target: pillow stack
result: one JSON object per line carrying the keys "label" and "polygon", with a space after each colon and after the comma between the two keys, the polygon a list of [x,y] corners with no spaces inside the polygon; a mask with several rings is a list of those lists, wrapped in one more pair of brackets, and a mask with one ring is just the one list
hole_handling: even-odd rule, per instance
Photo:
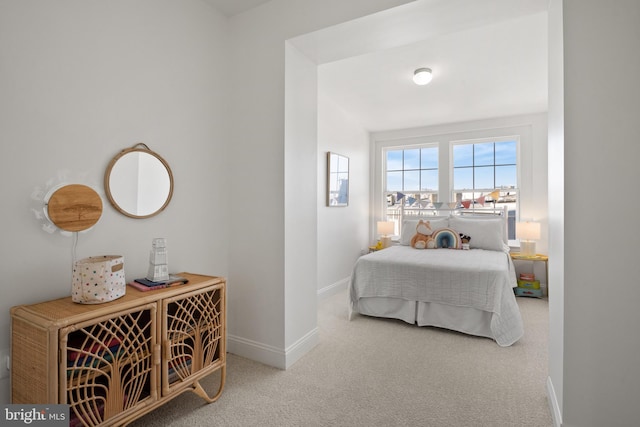
{"label": "pillow stack", "polygon": [[416,233],[416,227],[420,219],[428,221],[433,231],[432,237],[436,242],[436,248],[448,248],[457,249],[462,247],[462,237],[468,242],[470,249],[480,249],[496,251],[504,251],[507,246],[505,237],[504,222],[503,218],[492,217],[488,218],[477,218],[450,216],[452,217],[436,217],[406,218],[402,220],[402,230],[399,244],[409,246],[411,239]]}

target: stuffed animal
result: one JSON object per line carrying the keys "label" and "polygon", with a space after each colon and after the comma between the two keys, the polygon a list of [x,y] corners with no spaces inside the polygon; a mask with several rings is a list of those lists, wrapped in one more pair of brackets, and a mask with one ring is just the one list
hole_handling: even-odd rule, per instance
{"label": "stuffed animal", "polygon": [[432,230],[429,221],[420,220],[416,227],[416,234],[411,238],[410,244],[413,248],[420,249],[428,249],[435,248],[435,242],[432,236]]}
{"label": "stuffed animal", "polygon": [[470,243],[471,237],[462,233],[459,233],[461,241],[461,245],[462,249],[467,250],[471,249],[470,248]]}

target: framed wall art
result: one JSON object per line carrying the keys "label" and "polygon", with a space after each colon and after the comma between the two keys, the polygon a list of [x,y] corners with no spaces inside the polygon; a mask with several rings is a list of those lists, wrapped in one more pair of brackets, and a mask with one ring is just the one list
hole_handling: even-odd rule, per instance
{"label": "framed wall art", "polygon": [[348,206],[349,200],[349,158],[345,156],[331,152],[327,152],[327,195],[326,202],[328,207],[341,207]]}

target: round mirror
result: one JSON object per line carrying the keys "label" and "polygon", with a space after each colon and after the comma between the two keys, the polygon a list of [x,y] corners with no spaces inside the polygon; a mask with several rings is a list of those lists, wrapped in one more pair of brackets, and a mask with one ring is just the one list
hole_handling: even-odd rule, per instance
{"label": "round mirror", "polygon": [[122,151],[112,159],[106,170],[104,183],[106,195],[113,206],[124,215],[134,218],[145,218],[153,216],[162,211],[170,202],[173,191],[173,178],[171,170],[166,161],[156,153],[152,151],[144,144],[138,144]]}

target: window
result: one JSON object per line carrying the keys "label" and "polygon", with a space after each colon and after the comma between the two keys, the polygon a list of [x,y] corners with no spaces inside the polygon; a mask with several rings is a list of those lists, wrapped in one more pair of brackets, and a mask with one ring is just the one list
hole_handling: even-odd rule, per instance
{"label": "window", "polygon": [[452,146],[453,162],[453,189],[452,200],[468,209],[472,205],[492,204],[496,207],[508,205],[509,226],[508,231],[508,239],[515,239],[515,220],[518,200],[517,169],[517,160],[518,142],[514,140],[474,143],[457,143]]}
{"label": "window", "polygon": [[[496,127],[492,120],[485,126],[467,125],[451,126],[452,132],[441,132],[441,128],[399,132],[396,139],[386,131],[379,140],[374,134],[375,148],[371,153],[371,161],[375,168],[374,192],[373,196],[374,212],[371,231],[377,237],[375,221],[396,221],[396,237],[402,226],[398,222],[399,214],[410,215],[421,214],[446,215],[448,210],[468,205],[470,209],[483,207],[508,211],[508,240],[515,240],[515,225],[524,203],[526,215],[533,210],[533,176],[535,159],[531,158],[533,143],[531,125],[511,126],[506,120],[503,126]],[[521,157],[528,160],[521,163]]]}
{"label": "window", "polygon": [[408,215],[412,211],[417,212],[421,209],[427,208],[432,203],[438,200],[439,171],[438,166],[438,146],[431,145],[417,148],[395,149],[389,149],[385,151],[384,162],[386,209],[385,216],[387,221],[396,221],[396,234],[399,234],[398,223],[401,209]]}

